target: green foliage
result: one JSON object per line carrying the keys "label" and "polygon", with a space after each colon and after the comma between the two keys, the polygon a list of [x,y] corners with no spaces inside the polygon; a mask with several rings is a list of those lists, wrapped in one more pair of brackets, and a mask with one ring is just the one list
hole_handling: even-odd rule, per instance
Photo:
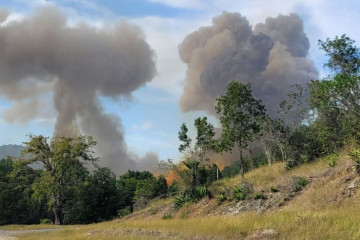
{"label": "green foliage", "polygon": [[323,157],[323,159],[330,167],[334,167],[336,164],[337,158],[338,160],[338,155],[334,153]]}
{"label": "green foliage", "polygon": [[300,178],[298,181],[297,185],[295,186],[295,190],[298,191],[302,190],[303,188],[304,187],[309,183],[307,179],[303,178]]}
{"label": "green foliage", "polygon": [[275,186],[271,186],[270,191],[274,193],[279,192],[278,188]]}
{"label": "green foliage", "polygon": [[172,215],[169,213],[165,213],[167,214],[164,214],[162,218],[164,219],[162,220],[167,220],[172,219]]}
{"label": "green foliage", "polygon": [[179,194],[180,191],[180,187],[178,181],[174,180],[173,180],[171,184],[170,185],[169,187],[168,185],[168,195],[172,196],[175,195]]}
{"label": "green foliage", "polygon": [[359,140],[358,132],[360,131],[360,78],[359,74],[360,66],[360,50],[354,44],[355,42],[345,35],[340,36],[332,40],[328,39],[325,41],[319,41],[320,47],[329,58],[328,62],[324,65],[332,71],[332,75],[325,79],[313,81],[309,84],[310,94],[309,100],[313,112],[316,117],[313,124],[318,135],[318,138],[323,150],[324,154],[330,154],[339,150],[347,140],[354,138]]}
{"label": "green foliage", "polygon": [[254,99],[251,93],[251,89],[249,84],[244,84],[234,81],[228,85],[226,95],[217,98],[216,111],[220,116],[220,122],[222,126],[222,131],[220,143],[217,148],[218,152],[231,151],[233,147],[238,147],[240,154],[239,159],[241,166],[242,175],[244,175],[244,163],[242,151],[247,147],[249,142],[253,140],[255,135],[259,133],[261,129],[261,119],[265,117],[265,109],[261,102],[261,101]]}
{"label": "green foliage", "polygon": [[119,218],[122,218],[130,214],[131,214],[131,207],[129,206],[128,206],[124,207],[124,208],[117,211],[117,214]]}
{"label": "green foliage", "polygon": [[263,154],[256,154],[251,160],[250,157],[244,157],[243,162],[237,161],[232,162],[230,165],[224,167],[224,168],[221,172],[222,177],[230,178],[242,173],[242,166],[243,168],[245,173],[251,170],[251,167],[256,168],[267,164],[267,160]]}
{"label": "green foliage", "polygon": [[52,220],[50,219],[44,218],[46,219],[41,219],[40,222],[40,224],[44,225],[48,224],[52,224]]}
{"label": "green foliage", "polygon": [[206,186],[196,186],[193,190],[191,194],[192,199],[195,201],[197,201],[205,197],[206,195],[207,197],[208,192]]}
{"label": "green foliage", "polygon": [[122,207],[129,206],[133,209],[133,206],[136,200],[143,198],[149,200],[164,194],[165,190],[163,185],[164,183],[164,179],[158,180],[153,176],[153,174],[147,171],[133,171],[129,170],[128,172],[120,176],[116,183],[117,189],[121,197],[122,204],[121,202]]}
{"label": "green foliage", "polygon": [[88,175],[82,185],[78,187],[76,197],[68,201],[64,209],[65,215],[65,224],[75,224],[99,222],[112,219],[117,216],[117,210],[121,208],[125,204],[117,189],[115,174],[111,172],[111,170],[107,168],[99,168],[90,175]]}
{"label": "green foliage", "polygon": [[187,194],[182,194],[184,195],[179,195],[174,198],[174,208],[175,210],[179,210],[181,207],[190,205],[193,201],[192,197],[191,196]]}
{"label": "green foliage", "polygon": [[324,51],[329,58],[329,61],[324,65],[337,73],[342,73],[351,74],[359,72],[360,64],[360,53],[359,49],[354,45],[355,41],[351,39],[344,34],[339,38],[337,35],[333,41],[328,38],[325,42],[320,40],[319,39],[319,44],[320,48]]}
{"label": "green foliage", "polygon": [[217,194],[216,200],[217,198],[217,204],[220,205],[225,201],[227,200],[227,198],[225,194],[226,193],[222,193],[218,195]]}
{"label": "green foliage", "polygon": [[19,161],[19,165],[27,165],[37,162],[41,162],[44,166],[44,170],[36,185],[34,186],[35,196],[37,196],[39,200],[44,199],[48,199],[48,204],[52,209],[55,216],[54,224],[63,224],[64,220],[64,208],[68,200],[72,198],[83,181],[88,171],[83,167],[84,162],[94,162],[97,160],[92,155],[92,148],[97,143],[90,137],[85,137],[83,136],[75,138],[65,137],[54,137],[49,143],[47,138],[40,136],[30,136],[29,141],[24,143],[26,148],[22,151],[21,156]]}
{"label": "green foliage", "polygon": [[260,199],[267,199],[266,195],[264,193],[260,192],[257,192],[253,194],[252,197],[252,198],[257,200]]}
{"label": "green foliage", "polygon": [[323,152],[316,130],[311,126],[302,125],[296,129],[292,134],[289,139],[289,143],[291,150],[291,157],[286,164],[286,168],[289,170],[303,163],[307,162],[312,161],[316,158],[321,156]]}
{"label": "green foliage", "polygon": [[360,149],[355,149],[351,151],[349,155],[350,155],[353,160],[357,163],[360,164]]}
{"label": "green foliage", "polygon": [[32,185],[40,176],[40,171],[14,162],[12,158],[8,158],[0,160],[0,225],[7,224],[35,224],[39,223],[40,219],[51,217],[51,214],[47,211],[47,207],[44,201],[37,201],[32,197],[33,193]]}
{"label": "green foliage", "polygon": [[246,188],[247,187],[238,186],[233,189],[233,195],[234,199],[238,200],[236,201],[245,200],[251,192],[250,189]]}

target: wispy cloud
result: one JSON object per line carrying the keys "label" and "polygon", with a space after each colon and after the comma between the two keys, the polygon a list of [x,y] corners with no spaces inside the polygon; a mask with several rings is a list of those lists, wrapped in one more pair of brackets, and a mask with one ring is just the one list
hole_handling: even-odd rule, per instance
{"label": "wispy cloud", "polygon": [[140,125],[134,124],[132,126],[132,130],[134,131],[143,130],[147,130],[152,128],[153,126],[153,122],[152,120],[148,120],[144,122]]}
{"label": "wispy cloud", "polygon": [[205,8],[206,4],[205,1],[199,0],[148,0],[151,2],[161,3],[168,6],[175,7],[190,9],[201,9]]}

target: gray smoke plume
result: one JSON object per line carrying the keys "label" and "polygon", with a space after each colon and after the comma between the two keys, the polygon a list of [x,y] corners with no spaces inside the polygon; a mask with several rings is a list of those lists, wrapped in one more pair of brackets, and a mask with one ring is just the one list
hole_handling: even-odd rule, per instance
{"label": "gray smoke plume", "polygon": [[303,30],[303,23],[299,16],[293,13],[288,16],[280,15],[276,18],[267,18],[264,24],[257,24],[253,29],[246,18],[237,13],[225,12],[221,15],[214,18],[212,26],[203,27],[188,35],[179,46],[179,53],[182,60],[188,66],[184,89],[180,102],[181,110],[185,112],[200,110],[204,110],[211,114],[215,114],[214,109],[216,98],[225,93],[227,85],[233,80],[245,83],[251,83],[254,96],[263,101],[270,115],[274,116],[280,101],[284,100],[292,85],[297,83],[303,86],[312,79],[317,79],[318,73],[312,61],[307,58],[309,47],[309,41]]}
{"label": "gray smoke plume", "polygon": [[[39,95],[48,92],[53,92],[53,103],[57,112],[57,116],[54,135],[73,136],[81,134],[92,135],[98,143],[97,148],[102,164],[118,172],[123,172],[129,169],[142,169],[140,165],[129,156],[120,119],[104,112],[98,97],[103,96],[115,99],[124,96],[130,96],[131,92],[142,86],[153,78],[156,72],[154,60],[154,53],[145,40],[143,32],[136,26],[121,22],[112,27],[95,28],[85,23],[69,26],[67,19],[56,7],[46,7],[37,10],[36,14],[17,21],[13,21],[0,25],[0,94],[6,97],[14,102],[14,106],[4,113],[4,118],[10,122],[15,121],[23,122],[37,117],[43,103],[39,101]],[[9,13],[5,10],[0,10],[0,23],[5,21]],[[150,161],[153,162],[153,155]]]}

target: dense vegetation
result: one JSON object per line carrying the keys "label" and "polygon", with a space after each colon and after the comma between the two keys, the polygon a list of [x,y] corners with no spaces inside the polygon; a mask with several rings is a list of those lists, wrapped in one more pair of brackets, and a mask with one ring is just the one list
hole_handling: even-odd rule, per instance
{"label": "dense vegetation", "polygon": [[[89,171],[83,163],[88,162],[96,163],[96,159],[92,157],[91,149],[96,143],[90,138],[81,137],[75,138],[56,137],[49,143],[47,138],[40,136],[31,136],[29,142],[25,143],[26,147],[21,156],[16,162],[11,158],[0,160],[0,224],[28,224],[41,222],[45,223],[52,222],[56,224],[75,224],[97,222],[112,219],[116,217],[125,215],[131,212],[136,202],[140,200],[145,201],[158,197],[164,197],[167,193],[167,184],[163,175],[156,178],[149,172],[129,171],[117,179],[110,169],[96,166],[94,171]],[[44,167],[40,170],[35,170],[27,165],[40,160]]]}
{"label": "dense vegetation", "polygon": [[[175,163],[171,160],[161,162],[160,167],[173,172],[177,177],[169,187],[164,176],[155,177],[151,172],[130,171],[118,177],[108,169],[97,166],[92,150],[96,143],[91,137],[80,137],[76,138],[56,137],[50,140],[42,136],[30,136],[19,159],[8,158],[0,160],[0,224],[11,224],[49,222],[57,224],[69,224],[98,222],[124,216],[130,213],[135,209],[144,207],[151,199],[168,197],[173,194],[175,210],[207,196],[217,198],[220,205],[228,196],[240,201],[250,196],[251,191],[248,185],[240,185],[234,188],[231,194],[220,193],[216,196],[211,195],[208,189],[213,183],[225,177],[232,177],[240,173],[244,179],[244,174],[251,169],[265,164],[272,165],[276,160],[284,162],[288,171],[304,163],[312,161],[316,158],[325,156],[330,166],[336,165],[333,157],[345,146],[351,143],[355,150],[350,154],[360,163],[359,139],[360,121],[360,52],[351,39],[344,35],[333,40],[319,41],[319,46],[330,59],[326,65],[331,74],[323,80],[312,80],[308,86],[294,85],[287,98],[280,102],[277,116],[268,116],[263,104],[252,96],[251,85],[232,81],[228,86],[226,94],[218,98],[215,109],[219,116],[221,131],[217,136],[213,125],[204,117],[195,119],[196,136],[194,140],[189,137],[187,125],[182,124],[178,135],[180,142],[179,150],[182,155],[181,162]],[[211,162],[212,155],[230,151],[238,155],[238,160],[220,171],[217,165]],[[37,162],[42,164],[42,169],[34,169],[30,165]],[[299,189],[307,184],[307,179],[302,179],[299,183]],[[260,193],[255,193],[251,195],[255,199],[265,197]],[[252,146],[262,149],[253,153]],[[270,191],[277,191],[275,186]]]}

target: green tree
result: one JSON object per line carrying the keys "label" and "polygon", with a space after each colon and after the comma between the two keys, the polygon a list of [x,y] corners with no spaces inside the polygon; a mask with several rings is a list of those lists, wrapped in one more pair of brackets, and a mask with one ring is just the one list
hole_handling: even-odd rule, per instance
{"label": "green tree", "polygon": [[220,113],[220,120],[222,127],[221,142],[219,150],[222,151],[232,151],[233,147],[237,148],[239,152],[239,158],[241,165],[242,172],[242,177],[244,177],[244,166],[243,151],[253,139],[255,135],[259,133],[261,129],[261,119],[263,119],[265,115],[265,109],[260,100],[257,100],[252,96],[250,84],[244,84],[234,81],[228,85],[226,94],[217,99],[216,110],[219,115]]}
{"label": "green tree", "polygon": [[313,111],[316,117],[314,123],[318,132],[320,142],[325,153],[331,153],[342,147],[345,141],[350,138],[355,138],[359,141],[360,121],[360,50],[354,44],[355,42],[345,35],[340,36],[342,37],[337,37],[333,40],[319,41],[319,46],[329,58],[325,66],[329,68],[331,73],[328,77],[322,80],[314,80],[309,84],[310,94],[310,103]]}
{"label": "green tree", "polygon": [[64,218],[64,211],[65,205],[76,189],[75,188],[84,181],[87,171],[83,164],[86,162],[90,162],[94,163],[97,159],[92,156],[93,153],[92,148],[96,143],[92,137],[85,137],[83,136],[75,138],[65,137],[55,137],[48,143],[48,138],[41,136],[30,136],[29,141],[24,143],[26,148],[22,152],[19,161],[20,165],[28,165],[37,162],[44,164],[44,170],[41,177],[37,183],[33,188],[35,192],[34,194],[38,199],[42,199],[45,197],[49,199],[48,203],[54,213],[55,219],[54,224],[63,224]]}
{"label": "green tree", "polygon": [[329,79],[325,79],[317,83],[317,90],[319,94],[325,95],[336,104],[335,106],[348,114],[354,114],[358,117],[360,117],[360,78],[359,74],[360,68],[360,50],[354,44],[355,42],[345,35],[343,35],[339,38],[337,37],[333,40],[327,39],[325,42],[319,41],[320,48],[325,51],[325,55],[329,56],[329,60],[325,65],[332,71],[333,75],[329,75]]}
{"label": "green tree", "polygon": [[39,202],[32,198],[33,191],[32,189],[32,185],[40,176],[40,170],[35,170],[29,167],[20,165],[15,162],[9,156],[8,158],[0,160],[0,225],[5,224],[37,224],[41,218],[49,216],[44,202]]}
{"label": "green tree", "polygon": [[285,126],[282,120],[278,119],[273,119],[268,116],[267,115],[262,123],[263,127],[262,128],[262,135],[260,141],[262,143],[264,150],[266,156],[268,161],[268,164],[270,167],[273,161],[273,150],[277,147],[280,151],[282,160],[284,163],[287,159],[287,156],[285,148],[286,148],[287,137],[288,131],[289,133],[288,127]]}
{"label": "green tree", "polygon": [[156,180],[152,173],[145,171],[136,171],[128,170],[128,172],[120,176],[117,182],[117,188],[119,192],[121,197],[121,201],[125,203],[122,206],[122,208],[129,207],[132,211],[135,201],[142,196],[146,196],[152,198],[154,187],[155,189]]}
{"label": "green tree", "polygon": [[113,174],[109,168],[102,167],[95,170],[92,174],[87,176],[85,181],[78,188],[78,192],[75,197],[69,201],[65,208],[65,220],[67,224],[76,224],[98,222],[112,219],[117,216],[117,211],[125,203],[122,201],[116,186],[116,177],[114,173]]}

